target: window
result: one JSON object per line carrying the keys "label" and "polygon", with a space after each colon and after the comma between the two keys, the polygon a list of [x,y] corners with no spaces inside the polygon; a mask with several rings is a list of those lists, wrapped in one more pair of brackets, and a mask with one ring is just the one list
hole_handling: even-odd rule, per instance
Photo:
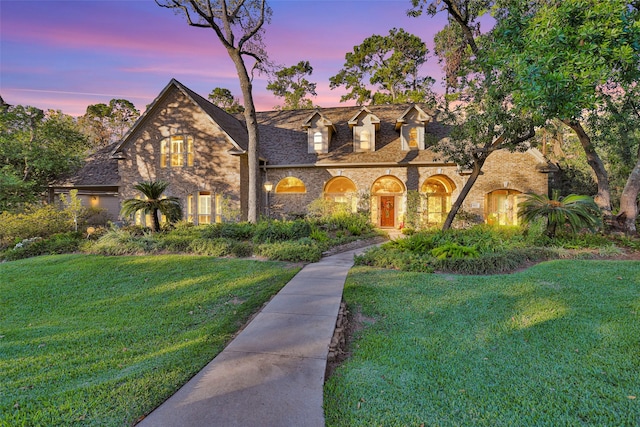
{"label": "window", "polygon": [[428,178],[421,188],[421,192],[425,197],[422,204],[423,208],[423,220],[430,225],[442,224],[445,220],[447,215],[451,208],[451,194],[452,190],[455,186],[449,179],[443,176]]}
{"label": "window", "polygon": [[194,162],[194,141],[192,136],[182,135],[175,135],[161,140],[160,151],[160,166],[165,169],[168,165],[174,167],[193,166]]}
{"label": "window", "polygon": [[371,137],[369,130],[365,129],[363,129],[360,133],[360,149],[363,150],[370,150],[371,145],[370,141]]}
{"label": "window", "polygon": [[419,142],[418,135],[418,130],[416,127],[412,127],[409,131],[409,139],[408,144],[409,148],[418,148],[418,140]]}
{"label": "window", "polygon": [[313,134],[314,151],[318,153],[323,151],[323,139],[322,134],[319,130]]}
{"label": "window", "polygon": [[352,212],[356,212],[357,210],[356,185],[348,178],[339,176],[333,178],[326,184],[324,193],[327,200],[331,200],[336,203],[342,204],[348,207]]}
{"label": "window", "polygon": [[280,182],[276,185],[275,192],[276,194],[289,193],[289,194],[298,193],[306,193],[306,187],[304,183],[300,179],[293,177],[286,177],[279,181]]}
{"label": "window", "polygon": [[194,199],[193,195],[189,194],[187,197],[187,221],[193,223],[193,203]]}
{"label": "window", "polygon": [[494,225],[518,225],[518,197],[521,193],[519,191],[506,189],[496,190],[487,194],[486,206],[487,223]]}
{"label": "window", "polygon": [[215,197],[215,222],[217,223],[221,223],[222,221],[222,195],[220,194],[216,194]]}
{"label": "window", "polygon": [[200,192],[198,196],[198,224],[211,224],[211,194],[208,192]]}

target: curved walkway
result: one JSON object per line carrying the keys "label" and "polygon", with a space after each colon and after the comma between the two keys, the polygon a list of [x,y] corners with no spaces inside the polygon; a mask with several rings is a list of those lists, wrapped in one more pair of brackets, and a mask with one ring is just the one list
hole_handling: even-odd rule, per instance
{"label": "curved walkway", "polygon": [[329,346],[333,335],[347,273],[353,265],[354,254],[364,252],[364,248],[329,256],[316,263],[308,264],[282,289],[220,354],[176,393],[139,423],[143,427],[203,427],[207,426],[324,427],[323,398],[323,385]]}

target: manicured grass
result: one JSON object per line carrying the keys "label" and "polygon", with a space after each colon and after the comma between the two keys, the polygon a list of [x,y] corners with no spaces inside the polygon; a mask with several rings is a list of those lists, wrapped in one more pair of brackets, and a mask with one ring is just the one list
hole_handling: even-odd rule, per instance
{"label": "manicured grass", "polygon": [[640,426],[640,261],[587,261],[563,260],[544,263],[512,275],[462,276],[400,272],[359,267],[352,270],[345,287],[345,298],[351,311],[363,313],[365,326],[352,345],[353,354],[328,381],[324,390],[327,426]]}
{"label": "manicured grass", "polygon": [[0,264],[0,426],[126,426],[150,411],[173,393],[218,353],[233,335],[257,309],[284,285],[298,271],[282,263],[216,259],[208,257],[180,256],[107,257],[79,255],[41,257]]}

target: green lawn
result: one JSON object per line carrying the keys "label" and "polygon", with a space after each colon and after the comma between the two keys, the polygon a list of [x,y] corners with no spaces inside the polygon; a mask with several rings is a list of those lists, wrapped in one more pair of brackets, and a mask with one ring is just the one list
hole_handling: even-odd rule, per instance
{"label": "green lawn", "polygon": [[351,311],[362,313],[365,326],[352,344],[352,357],[336,371],[324,388],[327,426],[640,426],[640,261],[586,261],[566,260],[542,263],[525,271],[509,275],[468,276],[410,273],[359,267],[353,269],[347,281],[344,296]]}
{"label": "green lawn", "polygon": [[0,264],[0,426],[127,426],[151,410],[174,392],[218,353],[249,316],[283,286],[298,271],[282,263],[216,259],[211,257],[183,256],[106,257],[79,255],[41,257]]}

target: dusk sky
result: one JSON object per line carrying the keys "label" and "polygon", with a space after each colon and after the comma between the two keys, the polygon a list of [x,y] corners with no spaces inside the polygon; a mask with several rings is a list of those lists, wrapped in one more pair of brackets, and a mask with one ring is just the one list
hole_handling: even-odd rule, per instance
{"label": "dusk sky", "polygon": [[[236,97],[240,95],[238,79],[231,61],[212,30],[189,27],[184,18],[156,5],[153,0],[71,0],[65,1],[43,0],[0,0],[0,94],[7,103],[33,106],[44,109],[58,109],[75,116],[84,114],[87,106],[117,98],[130,99],[142,112],[173,77],[206,98],[214,87],[229,88]],[[447,16],[411,18],[405,14],[411,5],[410,0],[271,0],[273,15],[270,24],[266,26],[266,44],[271,60],[286,67],[308,59],[314,70],[309,80],[317,83],[317,95],[313,102],[322,107],[338,106],[343,90],[329,90],[329,79],[342,68],[345,54],[372,34],[387,35],[392,28],[401,28],[420,37],[433,52],[433,35],[443,26]],[[254,81],[254,96],[257,110],[268,110],[283,102],[266,90],[267,77],[258,75]],[[431,57],[422,72],[438,79],[434,89],[442,93],[441,70],[436,58]]]}

